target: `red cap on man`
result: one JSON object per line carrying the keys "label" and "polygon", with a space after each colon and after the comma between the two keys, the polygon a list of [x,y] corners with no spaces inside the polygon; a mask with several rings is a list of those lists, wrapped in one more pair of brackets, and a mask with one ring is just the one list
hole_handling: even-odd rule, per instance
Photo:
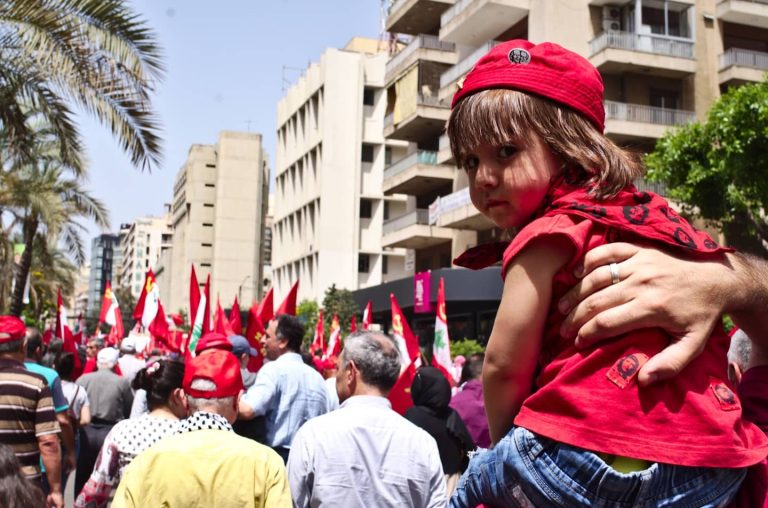
{"label": "red cap on man", "polygon": [[2,315],[4,316],[0,316],[0,343],[5,343],[23,339],[26,334],[26,328],[23,322],[18,317]]}
{"label": "red cap on man", "polygon": [[232,351],[233,347],[226,335],[215,332],[209,332],[202,336],[199,341],[195,350],[198,355],[204,351],[208,351],[216,349],[226,351]]}
{"label": "red cap on man", "polygon": [[[199,355],[189,361],[186,366],[183,381],[183,390],[192,397],[209,399],[214,398],[223,398],[238,395],[244,388],[238,360],[231,352],[214,349],[203,355]],[[197,379],[204,379],[212,382],[216,385],[216,389],[211,391],[196,390],[191,387],[192,382]]]}

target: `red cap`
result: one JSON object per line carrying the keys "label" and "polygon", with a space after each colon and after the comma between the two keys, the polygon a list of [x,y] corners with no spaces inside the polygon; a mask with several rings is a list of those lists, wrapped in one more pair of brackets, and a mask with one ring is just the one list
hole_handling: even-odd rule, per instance
{"label": "red cap", "polygon": [[555,101],[576,111],[584,116],[602,132],[604,128],[605,112],[603,102],[603,81],[597,69],[585,58],[554,43],[535,44],[525,40],[512,40],[497,45],[481,58],[467,75],[452,99],[452,108],[465,96],[485,89],[512,89],[530,93]]}
{"label": "red cap", "polygon": [[[207,353],[193,358],[186,364],[183,382],[183,389],[190,396],[207,399],[228,397],[238,395],[243,388],[242,378],[239,363],[235,356],[226,351],[218,350],[212,350]],[[202,391],[191,388],[192,381],[196,379],[206,379],[216,384],[216,389],[212,391]]]}
{"label": "red cap", "polygon": [[23,339],[26,334],[26,328],[23,322],[18,317],[12,316],[4,316],[0,316],[0,343],[5,343]]}
{"label": "red cap", "polygon": [[213,349],[228,351],[232,351],[233,347],[231,343],[225,335],[217,332],[209,332],[201,337],[194,351],[198,354],[203,351]]}

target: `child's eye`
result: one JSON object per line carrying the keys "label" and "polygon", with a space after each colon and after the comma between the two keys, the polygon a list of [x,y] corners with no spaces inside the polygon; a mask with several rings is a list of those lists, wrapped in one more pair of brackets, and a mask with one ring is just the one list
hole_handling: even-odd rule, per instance
{"label": "child's eye", "polygon": [[503,158],[507,158],[512,156],[516,152],[516,148],[514,146],[508,145],[504,145],[499,148],[498,153],[498,157]]}
{"label": "child's eye", "polygon": [[467,171],[476,170],[479,164],[479,159],[477,156],[469,155],[464,158],[462,163],[462,167]]}

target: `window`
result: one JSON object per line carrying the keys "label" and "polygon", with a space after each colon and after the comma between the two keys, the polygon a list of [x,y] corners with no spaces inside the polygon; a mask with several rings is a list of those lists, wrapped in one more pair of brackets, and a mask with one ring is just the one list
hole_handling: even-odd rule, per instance
{"label": "window", "polygon": [[390,204],[388,201],[384,201],[383,218],[384,222],[385,221],[389,219],[390,211]]}
{"label": "window", "polygon": [[217,166],[214,164],[206,164],[206,167],[209,168],[214,168]]}
{"label": "window", "polygon": [[375,91],[373,88],[365,87],[363,94],[363,104],[367,106],[373,106],[375,102]]}
{"label": "window", "polygon": [[372,201],[368,199],[360,199],[360,208],[359,217],[361,218],[370,219],[372,216]]}
{"label": "window", "polygon": [[200,263],[200,266],[203,267],[211,267],[211,263]]}
{"label": "window", "polygon": [[201,243],[201,246],[204,247],[212,247],[212,244],[210,243]]}
{"label": "window", "polygon": [[358,259],[358,273],[368,273],[370,268],[370,259],[368,254],[364,254],[360,253]]}
{"label": "window", "polygon": [[214,206],[214,204],[210,203],[204,203],[203,207],[213,208]]}
{"label": "window", "polygon": [[386,148],[385,146],[385,165],[388,166],[392,164],[392,151],[391,147],[387,146]]}
{"label": "window", "polygon": [[374,161],[374,146],[369,144],[363,144],[361,152],[361,161],[370,163]]}
{"label": "window", "polygon": [[205,227],[213,227],[213,224],[211,223],[202,223],[202,226]]}
{"label": "window", "polygon": [[382,274],[387,274],[388,272],[388,256],[384,255],[382,255]]}
{"label": "window", "polygon": [[215,184],[207,183],[203,185],[206,187],[211,188],[215,188]]}

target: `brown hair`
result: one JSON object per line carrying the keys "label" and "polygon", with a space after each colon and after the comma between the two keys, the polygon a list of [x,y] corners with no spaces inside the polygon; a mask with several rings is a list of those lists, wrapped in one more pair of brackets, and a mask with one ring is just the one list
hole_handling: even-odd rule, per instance
{"label": "brown hair", "polygon": [[586,186],[594,186],[592,192],[597,199],[606,199],[614,196],[623,188],[629,185],[644,172],[643,164],[637,156],[619,147],[600,132],[584,117],[572,110],[547,99],[517,91],[505,89],[492,89],[479,92],[461,99],[452,110],[446,129],[457,166],[462,167],[465,156],[481,144],[501,145],[511,143],[526,145],[526,136],[533,131],[565,163],[575,183]]}

